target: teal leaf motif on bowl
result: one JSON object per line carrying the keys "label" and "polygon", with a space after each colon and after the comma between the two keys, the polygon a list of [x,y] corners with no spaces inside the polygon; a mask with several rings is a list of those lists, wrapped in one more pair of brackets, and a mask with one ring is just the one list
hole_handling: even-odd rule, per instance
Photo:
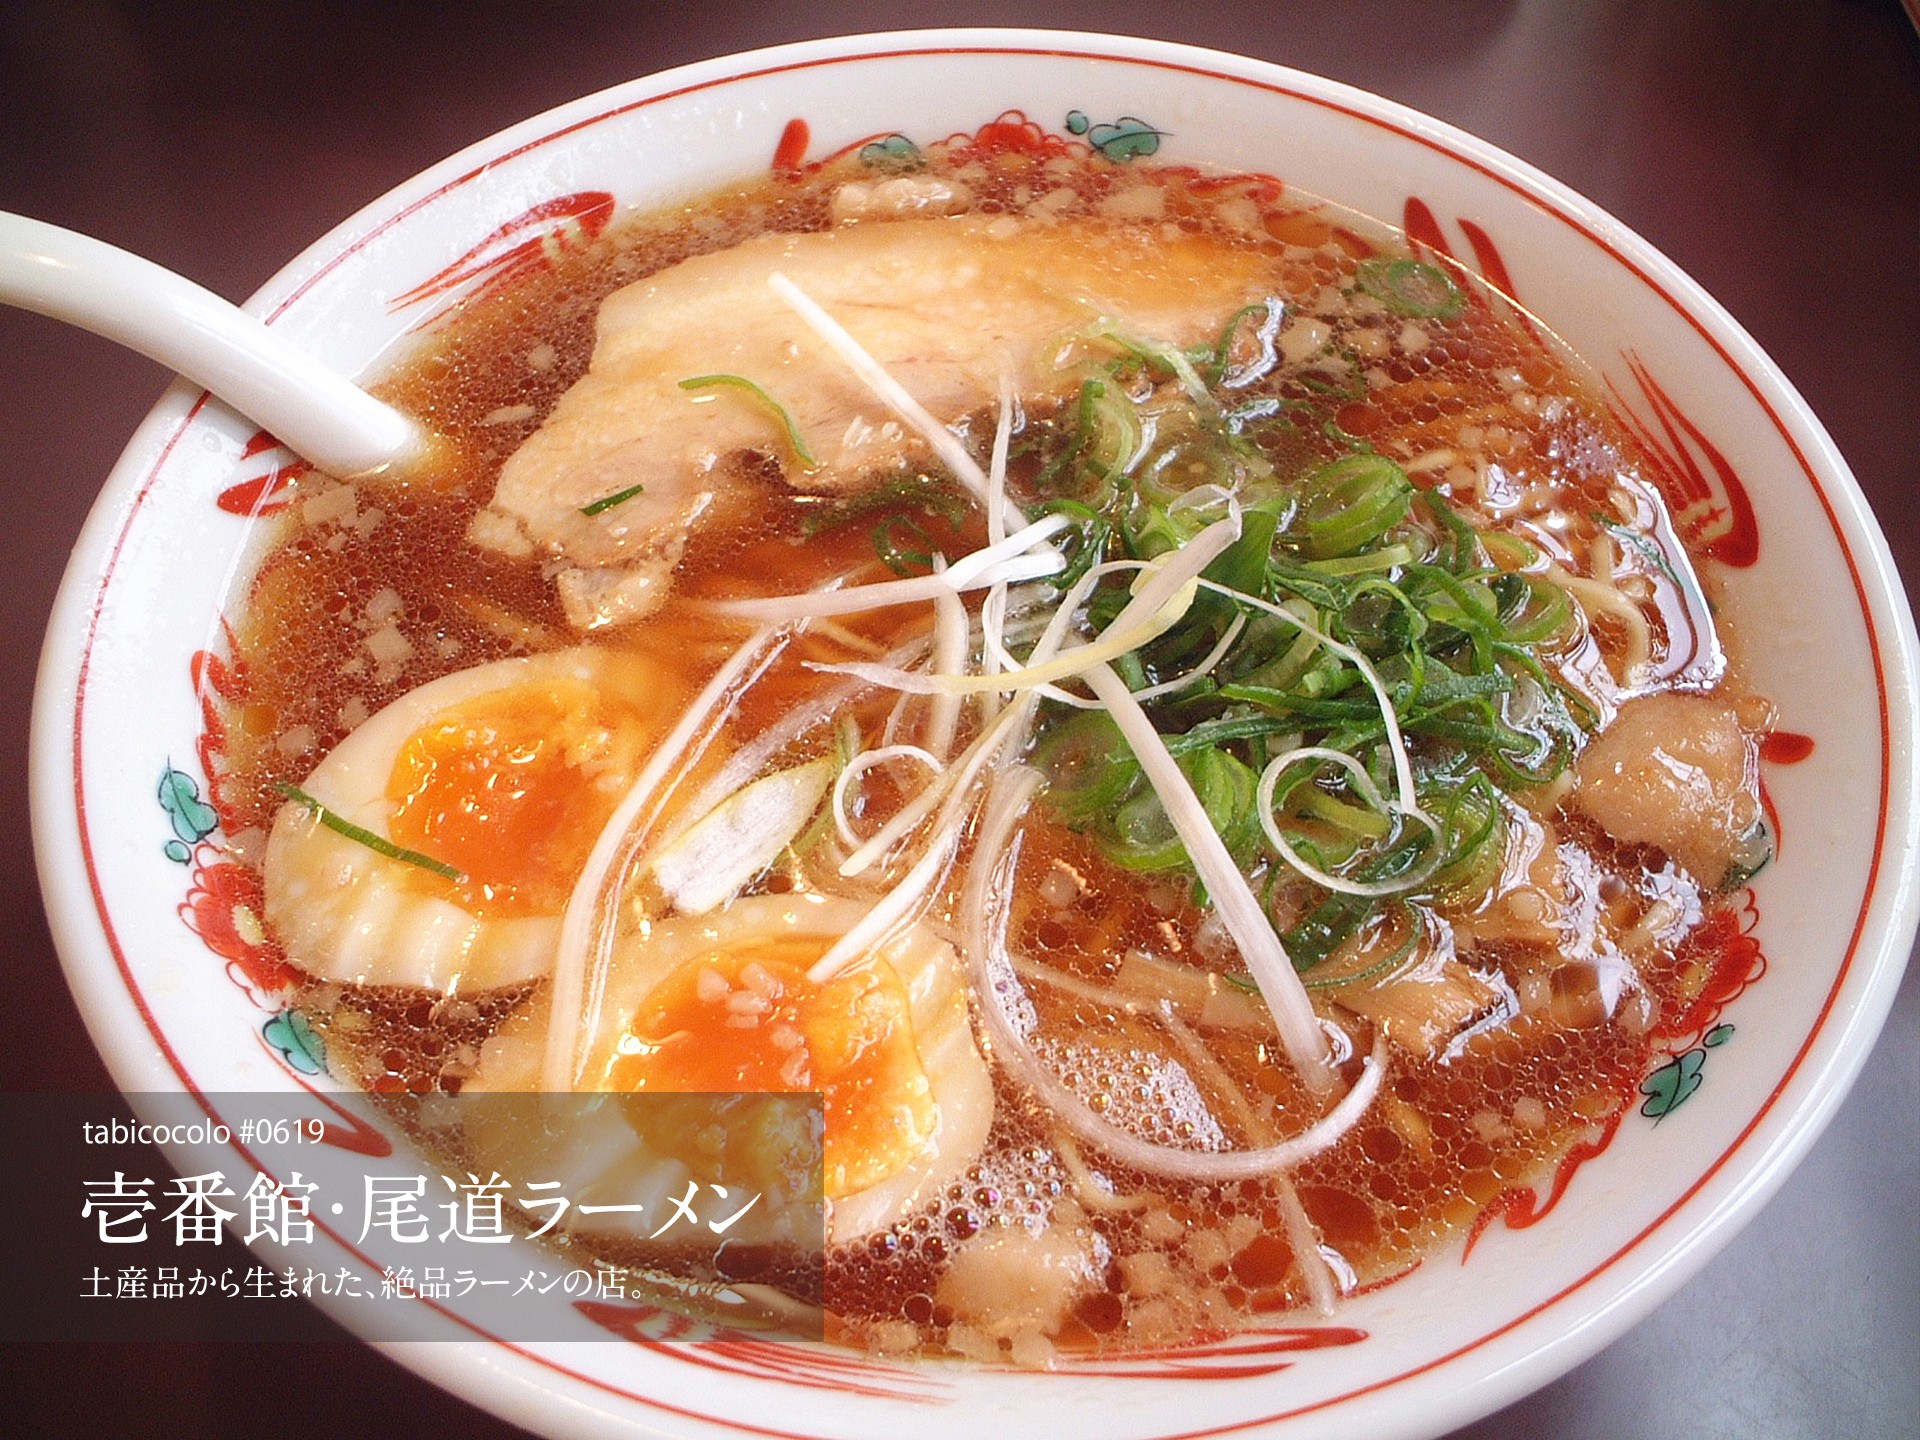
{"label": "teal leaf motif on bowl", "polygon": [[1084,136],[1090,145],[1107,159],[1120,164],[1157,153],[1161,140],[1167,133],[1134,116],[1123,116],[1111,123],[1095,123],[1083,112],[1076,109],[1068,113],[1064,126],[1071,135]]}
{"label": "teal leaf motif on bowl", "polygon": [[917,169],[924,163],[921,149],[905,135],[894,133],[868,143],[859,150],[858,157],[861,162],[871,168],[895,172],[903,172]]}
{"label": "teal leaf motif on bowl", "polygon": [[326,1048],[324,1039],[312,1026],[303,1013],[296,1009],[287,1009],[270,1018],[262,1028],[263,1037],[291,1068],[302,1074],[316,1076],[326,1072]]}
{"label": "teal leaf motif on bowl", "polygon": [[218,827],[218,815],[201,798],[198,784],[192,777],[169,764],[165,766],[157,788],[157,797],[170,822],[175,837],[166,843],[164,851],[168,858],[183,865],[190,860],[193,846]]}
{"label": "teal leaf motif on bowl", "polygon": [[1643,1079],[1639,1092],[1648,1097],[1640,1108],[1641,1115],[1659,1122],[1694,1095],[1703,1083],[1703,1069],[1708,1050],[1724,1044],[1734,1033],[1733,1025],[1723,1024],[1708,1031],[1700,1045],[1674,1056]]}

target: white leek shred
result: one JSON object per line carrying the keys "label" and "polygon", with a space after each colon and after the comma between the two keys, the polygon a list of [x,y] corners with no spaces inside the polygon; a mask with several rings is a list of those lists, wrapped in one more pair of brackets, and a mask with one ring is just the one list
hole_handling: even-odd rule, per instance
{"label": "white leek shred", "polygon": [[[842,863],[841,874],[852,878],[882,859],[891,848],[923,822],[935,805],[958,789],[962,794],[989,760],[1002,753],[1019,750],[1026,744],[1037,703],[1047,687],[1019,689],[1011,705],[989,718],[958,764],[902,807],[885,827]],[[1043,664],[1051,660],[1065,643],[1075,611],[1100,578],[1092,571],[1081,579],[1049,616],[1029,655],[1029,664]]]}
{"label": "white leek shred", "polygon": [[[1056,640],[1064,638],[1067,626],[1100,582],[1112,574],[1143,569],[1146,562],[1117,561],[1091,567],[1055,605],[1043,630],[1051,629],[1057,632]],[[1057,652],[1057,643],[1043,655],[1037,648],[1023,662],[1007,648],[1004,626],[997,635],[986,626],[984,607],[982,621],[983,673],[1015,674]],[[1036,687],[1042,697],[1083,705],[1088,703],[1048,684]],[[995,696],[1000,692],[986,691],[986,695]]]}
{"label": "white leek shred", "polygon": [[[999,377],[999,407],[989,465],[987,519],[989,545],[996,544],[1005,539],[1006,485],[1014,411],[1013,381],[1010,372],[1003,368]],[[981,671],[988,675],[1001,669],[1007,601],[1007,584],[998,582],[990,586],[981,606]],[[982,719],[991,719],[1001,702],[1000,693],[989,691],[981,695]]]}
{"label": "white leek shred", "polygon": [[1169,679],[1133,692],[1136,700],[1143,701],[1178,692],[1210,673],[1224,658],[1245,627],[1247,617],[1237,613],[1221,638],[1205,657],[1190,669]]}
{"label": "white leek shred", "polygon": [[998,583],[1019,583],[1058,573],[1065,563],[1056,552],[1044,551],[1037,554],[1018,554],[1000,559],[996,565],[966,572],[959,582],[944,572],[842,588],[816,590],[797,594],[715,602],[712,610],[742,619],[774,623],[796,619],[857,614],[896,605],[923,602]]}
{"label": "white leek shred", "polygon": [[888,822],[843,861],[838,872],[846,878],[856,877],[883,859],[903,839],[921,824],[938,804],[949,803],[954,792],[964,793],[994,756],[1000,753],[1017,734],[1024,738],[1023,724],[1026,714],[1025,707],[1003,711],[973,741],[951,768],[938,770],[935,779],[898,810]]}
{"label": "white leek shred", "polygon": [[678,839],[653,860],[650,874],[665,895],[682,914],[700,916],[730,900],[778,859],[818,811],[833,776],[834,760],[822,758],[764,776],[740,789],[685,830]]}
{"label": "white leek shred", "polygon": [[[1053,514],[1044,516],[1019,530],[972,552],[952,564],[946,575],[946,583],[955,591],[976,588],[983,583],[1002,583],[1014,577],[1005,568],[1009,562],[1022,557],[1038,559],[1027,554],[1072,524],[1066,515]],[[1064,567],[1064,558],[1052,551],[1042,551],[1058,562],[1053,568],[1039,573],[1052,574]],[[1039,578],[1034,575],[1016,578]]]}
{"label": "white leek shred", "polygon": [[844,844],[851,848],[861,844],[860,837],[854,829],[848,807],[848,795],[867,770],[902,759],[909,759],[921,764],[937,776],[946,766],[941,758],[918,746],[906,744],[893,744],[862,751],[852,757],[837,778],[833,789],[832,806],[837,832]]}
{"label": "white leek shred", "polygon": [[1321,1247],[1320,1238],[1291,1181],[1283,1181],[1278,1187],[1280,1204],[1290,1247],[1300,1268],[1315,1310],[1323,1317],[1330,1317],[1335,1311],[1339,1290],[1333,1271]]}
{"label": "white leek shred", "polygon": [[675,786],[717,736],[736,691],[749,682],[756,665],[763,669],[786,643],[773,628],[762,628],[751,635],[714,675],[655,750],[603,828],[570,895],[562,921],[552,980],[550,1014],[542,1070],[542,1089],[552,1094],[576,1088],[583,1038],[596,1030],[611,937],[603,923],[603,897],[614,875],[625,872],[635,853],[643,813],[652,824]]}
{"label": "white leek shred", "polygon": [[1112,668],[1100,664],[1082,676],[1106,708],[1132,750],[1183,845],[1211,903],[1240,952],[1272,1014],[1288,1056],[1306,1084],[1318,1093],[1333,1085],[1327,1046],[1309,997],[1262,906],[1149,717]]}
{"label": "white leek shred", "polygon": [[1015,766],[998,776],[989,797],[963,899],[964,946],[984,1022],[996,1054],[1016,1081],[1037,1094],[1073,1132],[1121,1162],[1148,1173],[1206,1182],[1263,1178],[1285,1172],[1333,1145],[1356,1124],[1375,1098],[1385,1076],[1387,1052],[1384,1036],[1379,1036],[1358,1080],[1323,1117],[1305,1130],[1274,1145],[1229,1152],[1185,1150],[1150,1142],[1107,1121],[1037,1055],[1008,1012],[1019,986],[1006,954],[1007,898],[1004,893],[1018,857],[1013,830],[1044,782],[1036,771]]}
{"label": "white leek shred", "polygon": [[922,435],[951,473],[984,504],[988,491],[987,478],[978,463],[952,432],[938,422],[846,329],[784,273],[775,272],[768,277],[769,286],[834,350],[853,372],[908,425]]}
{"label": "white leek shred", "polygon": [[[1282,833],[1273,815],[1274,796],[1279,776],[1296,763],[1309,760],[1336,764],[1348,771],[1354,788],[1375,812],[1388,816],[1396,809],[1386,801],[1359,760],[1346,752],[1326,746],[1299,746],[1274,757],[1263,770],[1256,789],[1258,819],[1267,840],[1295,871],[1325,888],[1357,896],[1379,898],[1409,891],[1429,879],[1438,862],[1440,846],[1431,847],[1426,863],[1392,879],[1372,882],[1356,881],[1326,872],[1301,857]],[[1421,809],[1399,812],[1430,830],[1438,843],[1442,838],[1440,824]]]}
{"label": "white leek shred", "polygon": [[1240,527],[1237,514],[1202,531],[1181,548],[1147,563],[1136,580],[1133,599],[1097,639],[1047,660],[1034,660],[996,675],[931,674],[856,661],[815,667],[823,671],[851,675],[888,688],[919,694],[953,693],[964,694],[1024,690],[1076,676],[1093,665],[1106,663],[1150,642],[1178,622],[1193,603],[1200,572],[1237,539]]}
{"label": "white leek shred", "polygon": [[765,770],[766,766],[808,731],[831,722],[842,707],[865,687],[857,682],[846,682],[815,698],[809,705],[784,715],[781,720],[729,755],[720,767],[673,818],[662,821],[647,852],[641,857],[638,870],[644,870],[691,825]]}
{"label": "white leek shred", "polygon": [[[966,661],[970,622],[957,592],[949,591],[935,596],[935,634],[930,663],[934,670],[944,672],[957,671]],[[962,697],[950,694],[937,694],[929,700],[923,730],[924,747],[943,760],[951,751],[959,721]],[[936,572],[943,568],[936,556]]]}
{"label": "white leek shred", "polygon": [[1334,639],[1293,610],[1224,585],[1201,579],[1199,587],[1270,614],[1292,626],[1353,665],[1360,672],[1374,694],[1381,716],[1394,766],[1400,809],[1408,815],[1424,814],[1418,802],[1410,755],[1390,696],[1370,660],[1359,651]]}
{"label": "white leek shred", "polygon": [[933,824],[933,836],[916,865],[853,928],[840,938],[807,972],[810,982],[822,984],[881,944],[919,910],[928,892],[946,869],[962,835],[976,777],[1013,744],[1024,742],[1033,701],[1023,697],[1021,702],[1006,709],[978,736],[962,759],[938,779],[945,787],[945,800]]}
{"label": "white leek shred", "polygon": [[1006,483],[1016,400],[1011,371],[1002,367],[998,377],[998,409],[987,478],[986,517],[989,544],[994,545],[1006,538],[1006,516],[1013,511],[1007,498]]}
{"label": "white leek shred", "polygon": [[825,984],[843,970],[865,958],[913,918],[950,861],[959,838],[960,824],[946,825],[903,878],[878,901],[809,968],[806,978],[815,985]]}

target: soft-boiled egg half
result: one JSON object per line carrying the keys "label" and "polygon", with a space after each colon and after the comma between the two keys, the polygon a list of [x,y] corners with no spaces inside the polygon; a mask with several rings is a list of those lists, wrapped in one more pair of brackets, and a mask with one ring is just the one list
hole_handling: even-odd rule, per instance
{"label": "soft-boiled egg half", "polygon": [[[824,1183],[830,1240],[836,1244],[885,1227],[916,1210],[961,1175],[983,1145],[993,1114],[992,1082],[973,1037],[960,968],[950,945],[925,924],[910,927],[831,979],[814,983],[806,970],[865,913],[857,902],[808,894],[746,896],[707,916],[670,918],[640,927],[618,944],[580,1076],[581,1088],[617,1092],[819,1092],[824,1106]],[[536,1090],[549,1011],[544,990],[515,1013],[488,1044],[468,1090]],[[685,1163],[686,1155],[664,1157],[657,1143],[620,1156],[579,1154],[571,1178],[584,1187],[614,1179],[609,1167]],[[560,1157],[543,1143],[539,1156],[516,1156],[506,1147],[483,1158],[504,1170],[511,1159],[554,1164]],[[631,1172],[621,1178],[629,1190],[640,1178]]]}
{"label": "soft-boiled egg half", "polygon": [[472,991],[524,982],[549,972],[564,907],[591,848],[678,709],[678,685],[659,665],[637,654],[581,647],[543,655],[498,661],[445,676],[407,694],[365,721],[316,767],[274,819],[264,865],[266,915],[293,963],[315,976],[340,982]]}

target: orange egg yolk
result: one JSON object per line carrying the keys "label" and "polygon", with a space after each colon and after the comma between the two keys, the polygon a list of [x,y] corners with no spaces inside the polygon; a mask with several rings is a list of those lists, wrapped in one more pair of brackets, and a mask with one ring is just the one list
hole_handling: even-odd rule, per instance
{"label": "orange egg yolk", "polygon": [[[451,865],[463,874],[453,885],[459,902],[476,913],[503,916],[553,913],[561,909],[596,840],[643,759],[633,715],[581,681],[512,687],[483,694],[446,711],[408,738],[396,757],[386,790],[393,807],[387,831],[394,843]],[[421,869],[417,883],[446,885]]]}
{"label": "orange egg yolk", "polygon": [[679,968],[644,1001],[621,1037],[606,1076],[607,1089],[727,1092],[820,1092],[824,1101],[824,1193],[835,1199],[871,1186],[903,1169],[929,1142],[937,1120],[937,1106],[915,1043],[907,988],[887,962],[872,958],[819,985],[807,979],[805,970],[826,949],[823,940],[796,938],[753,947],[744,953],[717,953]]}

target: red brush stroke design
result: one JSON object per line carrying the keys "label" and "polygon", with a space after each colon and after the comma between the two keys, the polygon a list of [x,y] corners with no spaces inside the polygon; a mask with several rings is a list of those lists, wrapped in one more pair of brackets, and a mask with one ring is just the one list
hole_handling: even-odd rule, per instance
{"label": "red brush stroke design", "polygon": [[[178,912],[183,922],[208,948],[228,962],[228,974],[255,1002],[272,1009],[263,995],[284,990],[303,978],[286,960],[282,949],[259,929],[265,901],[261,881],[254,871],[227,858],[219,848],[204,844],[195,847],[192,885]],[[246,694],[245,667],[211,650],[195,650],[189,661],[190,682],[201,714],[201,732],[196,741],[196,757],[207,782],[207,802],[217,816],[220,829],[231,836],[243,827],[244,819],[225,796],[227,728],[221,705],[240,702]],[[233,634],[223,618],[222,629],[230,648]],[[253,923],[244,925],[238,917],[244,908]]]}
{"label": "red brush stroke design", "polygon": [[1788,765],[1801,763],[1811,756],[1815,748],[1815,742],[1812,737],[1798,732],[1776,730],[1764,737],[1760,746],[1760,759],[1771,763]]}
{"label": "red brush stroke design", "polygon": [[1425,249],[1434,261],[1452,272],[1461,285],[1469,305],[1486,311],[1491,308],[1487,293],[1489,288],[1511,303],[1506,307],[1516,322],[1536,344],[1545,345],[1544,337],[1520,302],[1509,270],[1492,237],[1477,223],[1463,218],[1456,221],[1474,253],[1478,271],[1464,263],[1453,249],[1431,207],[1417,196],[1409,196],[1403,206],[1403,229],[1415,254]]}
{"label": "red brush stroke design", "polygon": [[[957,132],[942,142],[960,159],[988,158],[1004,154],[1023,154],[1041,158],[1090,151],[1091,147],[1049,133],[1019,110],[1006,111],[974,132]],[[813,174],[869,145],[889,138],[898,132],[886,131],[865,135],[811,162],[805,159],[812,137],[807,121],[797,117],[786,122],[770,165],[775,178],[792,181]]]}
{"label": "red brush stroke design", "polygon": [[1451,249],[1430,206],[1416,196],[1409,196],[1403,204],[1403,228],[1412,249],[1424,249],[1457,267],[1459,263]]}
{"label": "red brush stroke design", "polygon": [[1541,1199],[1532,1187],[1516,1187],[1503,1192],[1480,1212],[1468,1234],[1462,1253],[1463,1265],[1487,1229],[1497,1220],[1504,1219],[1509,1229],[1525,1229],[1542,1221],[1561,1201],[1581,1166],[1603,1153],[1610,1145],[1630,1107],[1624,1105],[1611,1116],[1598,1136],[1578,1142],[1568,1151],[1554,1171],[1546,1196]]}
{"label": "red brush stroke design", "polygon": [[[1775,731],[1762,738],[1759,752],[1761,760],[1775,764],[1788,765],[1801,763],[1810,757],[1816,745],[1812,737],[1796,732]],[[1760,798],[1777,852],[1784,847],[1784,828],[1763,772],[1760,778]]]}
{"label": "red brush stroke design", "polygon": [[[245,662],[230,662],[212,650],[197,650],[190,658],[189,666],[192,689],[200,708],[202,726],[195,748],[199,766],[208,783],[207,802],[219,817],[220,827],[230,835],[243,828],[244,819],[225,796],[227,727],[221,705],[242,702],[246,693]],[[234,637],[224,618],[221,625],[230,649]]]}
{"label": "red brush stroke design", "polygon": [[1759,791],[1762,808],[1766,823],[1772,835],[1776,853],[1784,847],[1784,829],[1777,807],[1773,800],[1763,772],[1759,780]]}
{"label": "red brush stroke design", "polygon": [[1370,1333],[1350,1327],[1313,1326],[1248,1330],[1200,1344],[1137,1351],[1109,1360],[1069,1361],[1053,1365],[1046,1374],[1172,1380],[1211,1380],[1261,1378],[1292,1368],[1293,1361],[1264,1358],[1362,1343]]}
{"label": "red brush stroke design", "polygon": [[1482,275],[1491,284],[1506,296],[1517,301],[1518,295],[1509,271],[1496,245],[1484,229],[1474,221],[1462,218],[1456,222],[1473,250]]}
{"label": "red brush stroke design", "polygon": [[231,484],[216,499],[217,508],[228,513],[246,517],[270,514],[283,508],[292,498],[285,493],[300,478],[315,468],[308,462],[292,456],[274,436],[262,430],[255,432],[243,449],[238,470],[250,468],[247,463],[264,454],[276,457],[268,469]]}
{"label": "red brush stroke design", "polygon": [[1750,890],[1740,905],[1726,907],[1714,912],[1682,946],[1676,959],[1708,962],[1710,967],[1707,981],[1692,1003],[1670,1020],[1656,1026],[1656,1038],[1680,1043],[1679,1049],[1689,1048],[1717,1024],[1726,1008],[1765,974],[1768,962],[1752,932],[1760,916]]}
{"label": "red brush stroke design", "polygon": [[1387,1288],[1410,1276],[1422,1267],[1423,1260],[1417,1259],[1402,1270],[1358,1286],[1347,1294],[1349,1298],[1367,1295]]}
{"label": "red brush stroke design", "polygon": [[[1635,353],[1624,352],[1626,362],[1653,416],[1649,421],[1638,414],[1616,385],[1609,381],[1614,416],[1646,451],[1650,476],[1661,493],[1687,546],[1738,569],[1753,566],[1759,558],[1759,534],[1751,502],[1731,463],[1658,384]],[[1473,251],[1484,285],[1512,301],[1513,316],[1537,343],[1545,338],[1520,304],[1512,277],[1496,244],[1481,225],[1464,218],[1457,222]],[[1403,227],[1415,252],[1423,250],[1465,280],[1477,277],[1455,254],[1430,206],[1417,197],[1409,197],[1404,206]],[[1487,303],[1481,286],[1467,286],[1470,304]]]}
{"label": "red brush stroke design", "polygon": [[[343,1122],[339,1125],[324,1121],[321,1143],[376,1159],[387,1158],[394,1153],[394,1146],[387,1136],[342,1106],[289,1068],[287,1072],[292,1079]],[[262,1037],[259,1043],[272,1054],[271,1048]]]}
{"label": "red brush stroke design", "polygon": [[1017,109],[1009,109],[970,134],[958,131],[944,141],[956,158],[962,161],[1015,154],[1041,159],[1089,152],[1091,146],[1050,133]]}
{"label": "red brush stroke design", "polygon": [[1653,379],[1636,353],[1623,353],[1653,418],[1645,420],[1610,380],[1615,418],[1641,443],[1648,455],[1650,476],[1664,497],[1684,540],[1693,548],[1737,569],[1753,566],[1759,559],[1759,533],[1751,502],[1731,464]]}
{"label": "red brush stroke design", "polygon": [[868,1397],[932,1402],[941,1388],[925,1376],[850,1353],[825,1349],[793,1340],[766,1340],[736,1330],[717,1329],[655,1306],[629,1306],[582,1300],[574,1304],[582,1315],[609,1332],[660,1355],[719,1372]]}
{"label": "red brush stroke design", "polygon": [[1461,281],[1469,305],[1484,308],[1485,301],[1477,286],[1471,283],[1475,278],[1473,272],[1455,254],[1430,206],[1417,196],[1408,196],[1403,207],[1403,228],[1411,249],[1417,255],[1422,251]]}
{"label": "red brush stroke design", "polygon": [[[229,975],[257,1002],[266,1005],[263,993],[283,991],[303,978],[298,970],[287,962],[280,947],[269,939],[248,939],[248,932],[259,934],[259,917],[265,912],[261,879],[247,867],[225,858],[215,846],[197,845],[191,886],[184,902],[177,909],[183,922],[210,950],[228,962]],[[244,909],[253,919],[253,925],[242,925],[237,914]]]}
{"label": "red brush stroke design", "polygon": [[[1759,542],[1757,523],[1749,497],[1731,464],[1653,378],[1637,355],[1629,351],[1623,355],[1653,417],[1645,420],[1610,380],[1613,414],[1647,451],[1650,475],[1666,502],[1688,547],[1734,567],[1747,568],[1758,562]],[[1520,307],[1514,281],[1496,244],[1481,225],[1464,218],[1456,222],[1472,248],[1484,284],[1513,302],[1514,319],[1540,344],[1545,340],[1529,314]],[[1418,197],[1408,197],[1403,210],[1403,227],[1414,250],[1423,250],[1465,280],[1477,278],[1453,251],[1432,209]],[[1487,303],[1481,287],[1468,285],[1469,304]]]}
{"label": "red brush stroke design", "polygon": [[804,119],[796,117],[789,120],[783,130],[772,160],[771,168],[775,177],[789,180],[798,178],[805,171],[805,157],[810,144],[810,128]]}
{"label": "red brush stroke design", "polygon": [[585,191],[542,202],[502,225],[426,281],[389,301],[389,311],[398,311],[472,284],[473,298],[510,284],[527,273],[553,264],[560,254],[585,248],[604,231],[615,211],[615,196],[605,191]]}

